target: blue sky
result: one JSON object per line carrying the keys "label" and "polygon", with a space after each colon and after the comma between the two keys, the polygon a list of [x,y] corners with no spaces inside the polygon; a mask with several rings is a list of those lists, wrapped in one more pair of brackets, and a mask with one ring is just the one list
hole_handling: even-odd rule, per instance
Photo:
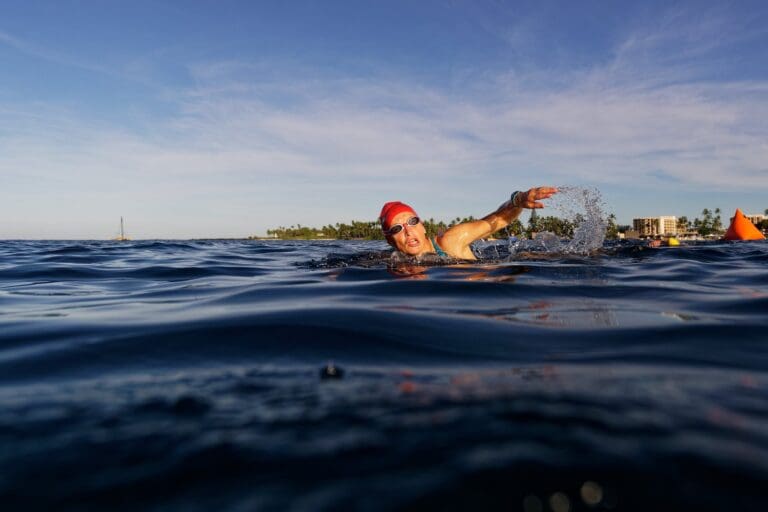
{"label": "blue sky", "polygon": [[108,238],[114,236],[122,215],[133,238],[237,237],[264,233],[269,227],[374,220],[383,202],[397,199],[413,204],[422,216],[442,219],[490,213],[515,190],[541,185],[579,185],[599,188],[607,210],[625,224],[637,216],[700,214],[702,208],[721,208],[727,218],[737,206],[749,214],[768,209],[768,5],[764,2],[473,1],[303,2],[277,1],[3,1],[0,24],[0,238]]}

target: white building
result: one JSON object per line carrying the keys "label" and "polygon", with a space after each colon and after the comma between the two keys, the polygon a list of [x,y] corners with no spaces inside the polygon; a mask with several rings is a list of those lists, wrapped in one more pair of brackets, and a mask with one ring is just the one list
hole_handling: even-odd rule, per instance
{"label": "white building", "polygon": [[661,217],[638,218],[633,219],[633,228],[641,237],[650,236],[673,236],[677,235],[677,218],[674,216],[659,216]]}

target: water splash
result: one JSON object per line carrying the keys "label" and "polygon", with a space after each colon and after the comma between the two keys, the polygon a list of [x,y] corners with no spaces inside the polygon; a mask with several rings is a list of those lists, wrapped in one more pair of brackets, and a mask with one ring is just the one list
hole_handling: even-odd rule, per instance
{"label": "water splash", "polygon": [[548,201],[543,215],[554,215],[572,223],[574,227],[573,237],[569,239],[563,239],[550,232],[539,232],[533,240],[510,239],[509,250],[511,256],[521,252],[540,252],[552,254],[571,254],[586,255],[602,247],[606,235],[607,221],[604,211],[602,198],[600,192],[596,188],[588,187],[564,186],[557,188],[559,192]]}

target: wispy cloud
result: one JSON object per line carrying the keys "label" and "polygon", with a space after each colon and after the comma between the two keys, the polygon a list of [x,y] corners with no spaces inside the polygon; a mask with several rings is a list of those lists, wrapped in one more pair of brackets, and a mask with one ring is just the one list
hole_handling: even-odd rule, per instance
{"label": "wispy cloud", "polygon": [[[750,180],[755,186],[767,186],[764,116],[768,107],[763,93],[768,85],[762,82],[660,84],[655,76],[624,88],[623,78],[594,72],[574,80],[569,87],[545,91],[508,83],[509,94],[496,94],[489,99],[478,96],[459,98],[436,90],[399,83],[336,81],[308,85],[265,84],[250,96],[233,98],[227,94],[194,92],[183,101],[183,116],[173,121],[174,130],[200,147],[212,148],[221,154],[253,155],[252,172],[271,170],[270,158],[279,153],[291,165],[284,172],[345,176],[378,175],[384,172],[397,176],[417,172],[433,175],[460,174],[478,168],[536,168],[553,176],[595,182],[634,182],[646,174],[662,170],[684,182],[721,186],[730,182],[726,175]],[[279,94],[290,98],[282,108],[259,98]]]}
{"label": "wispy cloud", "polygon": [[55,50],[50,48],[41,46],[27,40],[16,37],[6,32],[0,30],[0,42],[26,55],[58,64],[98,73],[110,75],[116,75],[115,71],[107,67],[72,56]]}
{"label": "wispy cloud", "polygon": [[[768,32],[765,12],[753,12],[752,20],[738,19],[733,17],[727,4],[693,10],[689,7],[672,7],[659,16],[656,23],[635,27],[616,49],[616,62],[652,66],[657,68],[661,65],[670,64],[680,65],[704,57],[710,59],[715,52],[764,38]],[[712,61],[708,60],[708,67],[713,65]]]}
{"label": "wispy cloud", "polygon": [[[724,176],[741,177],[760,187],[768,186],[765,116],[768,111],[767,82],[706,83],[660,86],[652,78],[647,88],[636,82],[630,91],[590,76],[567,89],[542,92],[516,88],[513,97],[496,96],[491,102],[476,97],[462,99],[402,83],[336,82],[307,86],[273,85],[235,99],[226,93],[194,91],[180,99],[180,115],[154,127],[150,136],[100,126],[94,129],[46,112],[12,121],[25,128],[5,140],[2,159],[38,157],[40,170],[58,165],[59,158],[46,159],[41,155],[63,154],[88,160],[102,158],[111,168],[120,161],[158,175],[229,173],[324,175],[344,177],[389,174],[397,177],[417,172],[432,175],[460,174],[481,167],[534,167],[553,176],[595,182],[634,182],[645,174],[662,170],[684,182],[721,186],[731,181]],[[278,93],[290,97],[290,107],[277,106],[258,97]]]}
{"label": "wispy cloud", "polygon": [[167,54],[171,52],[171,48],[160,48],[146,55],[138,55],[124,62],[100,62],[93,59],[86,59],[76,55],[38,44],[32,41],[15,36],[0,29],[0,44],[12,48],[21,54],[53,64],[104,76],[119,81],[126,81],[154,89],[159,94],[170,95],[171,91],[169,87],[156,77],[160,60],[167,59]]}

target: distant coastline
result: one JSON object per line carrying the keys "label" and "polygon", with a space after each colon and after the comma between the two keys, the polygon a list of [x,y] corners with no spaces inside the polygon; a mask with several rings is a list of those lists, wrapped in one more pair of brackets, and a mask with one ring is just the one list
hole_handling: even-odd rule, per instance
{"label": "distant coastline", "polygon": [[[691,239],[718,238],[723,235],[730,220],[723,222],[720,208],[710,209],[704,208],[701,217],[690,220],[685,216],[677,217],[654,217],[633,219],[633,225],[618,225],[614,214],[607,215],[606,224],[606,239],[635,238],[651,238],[666,235],[680,236]],[[249,240],[310,240],[314,241],[329,240],[385,240],[378,221],[353,221],[349,224],[339,223],[318,228],[298,225],[268,229],[267,236],[248,236]],[[491,234],[488,238],[504,239],[513,236],[531,238],[537,233],[547,231],[563,237],[572,237],[574,230],[580,219],[573,221],[552,216],[539,216],[534,209],[526,226],[518,220],[513,221],[509,226]],[[421,219],[429,237],[436,236],[457,224],[477,220],[472,217],[456,218],[449,222]],[[658,219],[671,219],[674,225],[667,233],[664,229],[650,230],[638,228],[638,221],[648,221]],[[754,225],[764,232],[768,231],[768,208],[764,214],[752,216],[762,218]]]}

